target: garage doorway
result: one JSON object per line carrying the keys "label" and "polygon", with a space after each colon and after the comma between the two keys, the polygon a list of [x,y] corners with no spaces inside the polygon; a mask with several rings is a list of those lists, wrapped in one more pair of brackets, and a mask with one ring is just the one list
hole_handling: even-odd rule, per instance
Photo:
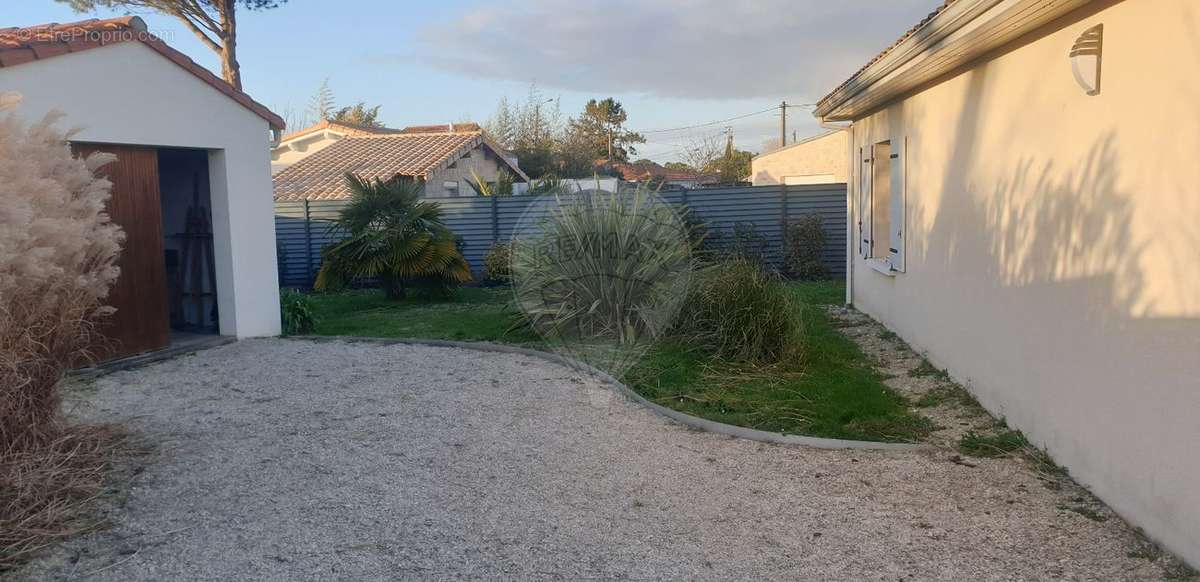
{"label": "garage doorway", "polygon": [[79,156],[101,151],[116,155],[118,160],[98,170],[113,183],[108,209],[111,219],[125,230],[126,240],[117,263],[122,272],[110,292],[107,303],[118,310],[97,329],[103,339],[97,342],[92,352],[101,363],[168,348],[197,344],[220,333],[217,309],[217,285],[212,235],[208,161],[207,150],[100,144],[71,144]]}

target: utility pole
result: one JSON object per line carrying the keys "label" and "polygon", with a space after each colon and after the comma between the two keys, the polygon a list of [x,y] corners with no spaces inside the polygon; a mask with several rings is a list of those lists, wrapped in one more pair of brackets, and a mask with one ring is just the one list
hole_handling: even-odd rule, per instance
{"label": "utility pole", "polygon": [[781,115],[781,142],[780,147],[782,148],[787,145],[787,111],[788,105],[785,100],[780,103]]}

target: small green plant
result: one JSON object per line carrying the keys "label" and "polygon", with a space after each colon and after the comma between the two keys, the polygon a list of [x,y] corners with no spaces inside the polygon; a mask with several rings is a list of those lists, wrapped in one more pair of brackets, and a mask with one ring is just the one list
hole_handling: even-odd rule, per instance
{"label": "small green plant", "polygon": [[994,458],[1007,457],[1030,448],[1030,444],[1021,432],[1013,430],[1007,430],[995,435],[983,435],[972,431],[965,434],[960,440],[958,447],[961,453],[975,457]]}
{"label": "small green plant", "polygon": [[764,272],[759,265],[738,257],[717,263],[700,273],[684,304],[675,332],[688,344],[719,357],[750,363],[774,363],[797,356],[802,351],[803,339],[802,306],[777,277]]}
{"label": "small green plant", "polygon": [[533,182],[528,191],[528,195],[540,195],[568,193],[569,189],[567,185],[556,175],[552,173],[548,173]]}
{"label": "small green plant", "polygon": [[282,330],[284,335],[295,335],[311,333],[316,329],[317,320],[314,306],[309,296],[291,289],[282,289],[280,293],[280,299]]}
{"label": "small green plant", "polygon": [[974,397],[962,387],[956,384],[941,385],[929,390],[916,401],[916,407],[929,408],[949,403],[955,403],[982,413],[982,407]]}
{"label": "small green plant", "polygon": [[511,267],[512,259],[512,242],[506,243],[498,242],[493,244],[484,258],[485,276],[488,282],[508,285],[512,279]]}
{"label": "small green plant", "polygon": [[911,377],[929,377],[949,382],[950,378],[948,371],[943,369],[939,369],[926,359],[923,358],[917,367],[909,370],[908,375]]}
{"label": "small green plant", "polygon": [[822,253],[825,247],[826,238],[821,215],[809,214],[792,221],[787,227],[785,244],[786,250],[784,265],[787,276],[800,280],[815,280],[824,278],[829,274],[822,259]]}
{"label": "small green plant", "polygon": [[509,197],[513,196],[514,190],[514,177],[507,171],[500,171],[495,182],[488,182],[483,180],[481,176],[472,169],[471,174],[473,179],[467,181],[468,185],[474,190],[477,195],[488,197],[494,196],[499,197]]}
{"label": "small green plant", "polygon": [[884,330],[878,334],[878,338],[882,340],[889,341],[897,339],[898,335],[894,332],[890,330]]}

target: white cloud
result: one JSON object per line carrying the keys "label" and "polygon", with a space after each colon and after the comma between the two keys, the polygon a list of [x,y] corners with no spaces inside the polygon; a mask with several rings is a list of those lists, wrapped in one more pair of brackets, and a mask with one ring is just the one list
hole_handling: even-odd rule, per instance
{"label": "white cloud", "polygon": [[934,8],[939,0],[518,0],[469,9],[454,19],[421,30],[421,48],[415,58],[435,68],[475,76],[541,84],[574,91],[647,94],[651,96],[714,99],[767,97],[820,98]]}

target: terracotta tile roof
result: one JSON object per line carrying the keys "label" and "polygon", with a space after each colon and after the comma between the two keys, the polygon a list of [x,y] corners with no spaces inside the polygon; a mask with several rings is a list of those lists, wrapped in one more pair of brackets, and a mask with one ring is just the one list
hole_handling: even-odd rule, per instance
{"label": "terracotta tile roof", "polygon": [[286,135],[281,138],[281,143],[319,131],[329,129],[350,136],[379,135],[400,133],[402,130],[384,127],[368,126],[332,120],[325,120],[321,122]]}
{"label": "terracotta tile roof", "polygon": [[461,123],[434,125],[424,125],[408,126],[399,131],[402,133],[410,134],[421,133],[445,133],[478,132],[482,130],[478,124],[470,122]]}
{"label": "terracotta tile roof", "polygon": [[944,0],[944,2],[907,31],[898,39],[870,60],[846,80],[831,91],[816,104],[818,110],[838,92],[852,83],[869,68],[889,54],[905,41],[912,37],[927,24],[948,9],[948,8],[958,0]]}
{"label": "terracotta tile roof", "polygon": [[[470,150],[481,145],[498,152],[481,132],[465,133],[420,133],[351,137],[343,139],[291,165],[274,176],[274,192],[276,201],[332,200],[349,198],[350,192],[345,185],[344,175],[349,171],[365,179],[390,179],[396,176],[428,178],[430,174],[444,168]],[[510,169],[522,180],[529,180],[517,167],[510,165]]]}
{"label": "terracotta tile roof", "polygon": [[149,47],[269,122],[273,129],[284,129],[284,120],[245,93],[236,89],[182,53],[174,49],[148,31],[143,20],[135,16],[101,20],[96,19],[64,24],[54,23],[23,28],[0,28],[0,68],[16,66],[37,60],[43,60],[62,55],[129,41],[137,41]]}

